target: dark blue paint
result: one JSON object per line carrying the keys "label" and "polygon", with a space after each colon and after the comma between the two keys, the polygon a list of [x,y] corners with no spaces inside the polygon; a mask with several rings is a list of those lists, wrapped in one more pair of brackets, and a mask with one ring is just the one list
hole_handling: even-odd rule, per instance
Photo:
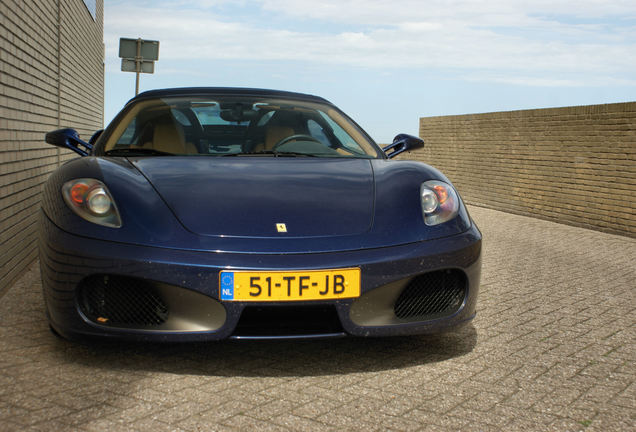
{"label": "dark blue paint", "polygon": [[[82,156],[87,156],[92,152],[93,148],[92,143],[88,143],[80,139],[77,131],[69,128],[61,129],[50,132],[45,135],[45,141],[50,144],[60,147],[68,149]],[[85,149],[80,148],[81,144]]]}
{"label": "dark blue paint", "polygon": [[[149,180],[186,229],[196,234],[212,236],[291,238],[358,235],[368,232],[373,222],[374,198],[373,173],[369,159],[332,159],[253,157],[223,158],[207,157],[159,158],[137,158],[133,163]],[[276,223],[286,223],[287,233],[277,233]]]}
{"label": "dark blue paint", "polygon": [[[358,327],[348,318],[352,300],[333,300],[344,330],[353,335],[395,335],[442,331],[473,318],[480,277],[481,235],[461,202],[458,217],[432,228],[424,224],[419,197],[420,185],[427,180],[449,181],[440,171],[420,162],[388,160],[378,148],[378,159],[241,157],[103,157],[103,145],[121,114],[103,133],[92,138],[85,157],[69,161],[50,176],[43,193],[40,232],[40,257],[43,287],[50,323],[65,336],[87,334],[160,340],[200,340],[230,338],[245,305],[240,302],[226,302],[227,323],[216,332],[190,333],[108,329],[91,324],[78,314],[74,291],[82,279],[93,274],[112,274],[149,279],[219,298],[219,272],[224,269],[279,270],[361,267],[363,293],[396,281],[439,269],[462,269],[470,283],[465,305],[456,315],[441,320],[377,327]],[[64,182],[86,176],[104,182],[116,202],[123,224],[118,230],[87,222],[68,209],[60,193]],[[125,106],[123,113],[144,98],[193,94],[254,94],[327,103],[320,97],[254,89],[181,89],[144,92]],[[78,138],[69,129],[46,137],[50,143],[78,148]],[[402,136],[394,152],[418,143]],[[288,233],[277,233],[275,223],[287,223]]]}
{"label": "dark blue paint", "polygon": [[398,155],[406,151],[413,150],[424,147],[424,141],[417,137],[411,135],[405,134],[400,134],[395,136],[393,142],[389,145],[384,147],[383,151],[389,158],[393,158]]}
{"label": "dark blue paint", "polygon": [[[44,210],[61,229],[86,237],[107,239],[115,242],[179,249],[241,253],[315,253],[385,247],[445,237],[466,231],[471,224],[462,203],[458,217],[446,223],[431,227],[424,225],[419,200],[419,189],[422,182],[433,179],[448,181],[440,172],[422,163],[380,159],[366,160],[242,157],[238,158],[159,157],[137,158],[131,161],[124,158],[85,157],[69,161],[49,179],[45,189]],[[59,191],[65,181],[83,177],[92,177],[106,183],[120,211],[123,226],[118,229],[99,226],[86,221],[68,209]],[[253,179],[264,182],[267,172],[272,174],[272,183],[280,183],[284,193],[259,196],[252,194],[242,204],[240,193],[248,194]],[[274,229],[277,222],[291,223],[292,231],[279,235]],[[338,191],[340,182],[345,182],[347,191],[359,194],[351,197]],[[303,209],[293,210],[294,203],[302,203],[312,209],[303,216]],[[224,200],[240,207],[242,214],[223,206]],[[282,170],[288,180],[281,183],[275,173]],[[228,173],[240,167],[242,177],[233,177]],[[359,169],[360,177],[355,179],[357,171],[346,173],[344,167]],[[225,221],[215,221],[214,216],[225,212]],[[298,171],[299,181],[293,182],[290,175]],[[349,234],[338,225],[339,218],[348,229]],[[346,215],[349,211],[356,212],[356,219]],[[136,166],[155,183],[154,187]],[[324,216],[329,220],[317,218],[314,213]],[[228,177],[217,176],[219,171]],[[312,194],[320,197],[313,201]]]}
{"label": "dark blue paint", "polygon": [[458,314],[449,319],[382,327],[358,327],[349,318],[350,299],[334,301],[344,329],[351,335],[372,336],[403,335],[443,331],[461,324],[474,317],[480,277],[481,234],[474,225],[466,232],[445,239],[384,248],[316,254],[291,254],[283,256],[268,254],[232,254],[165,249],[83,238],[60,230],[42,213],[40,229],[41,270],[45,297],[51,323],[57,331],[66,336],[90,335],[111,336],[160,341],[184,341],[224,339],[231,336],[245,305],[240,302],[223,303],[227,313],[227,323],[216,332],[189,333],[105,329],[84,321],[77,312],[73,292],[78,283],[89,274],[103,273],[141,277],[193,290],[219,299],[219,272],[224,269],[279,269],[316,269],[360,266],[362,275],[362,293],[392,282],[429,271],[446,268],[459,268],[465,272],[469,281],[469,294],[465,304]]}

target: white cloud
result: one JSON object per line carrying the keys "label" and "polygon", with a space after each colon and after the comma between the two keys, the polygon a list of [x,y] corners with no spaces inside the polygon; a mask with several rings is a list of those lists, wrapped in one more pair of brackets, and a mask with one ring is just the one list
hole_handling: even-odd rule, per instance
{"label": "white cloud", "polygon": [[533,15],[561,15],[579,18],[595,18],[611,16],[636,17],[636,4],[631,0],[580,0],[575,3],[569,0],[391,0],[323,0],[319,2],[298,0],[259,0],[250,3],[261,3],[264,9],[298,17],[324,20],[383,25],[392,22],[406,22],[416,20],[470,19],[479,25],[516,25],[533,22]]}
{"label": "white cloud", "polygon": [[[182,0],[165,3],[153,2],[144,7],[128,2],[106,7],[105,35],[109,62],[117,58],[118,37],[142,37],[161,40],[160,60],[197,63],[205,60],[300,61],[326,65],[388,69],[405,68],[436,70],[473,71],[472,75],[477,79],[534,85],[598,84],[601,77],[614,82],[632,82],[626,77],[636,70],[636,2],[580,0],[573,9],[571,2],[542,0],[527,2],[480,0],[431,1],[411,0],[329,0],[313,1],[291,0],[257,0],[237,2],[225,0],[191,1]],[[257,14],[274,14],[289,26],[272,28],[269,23],[254,18],[243,20],[246,9]],[[632,20],[622,27],[612,25],[617,16]],[[230,13],[240,6],[247,6],[235,15]]]}

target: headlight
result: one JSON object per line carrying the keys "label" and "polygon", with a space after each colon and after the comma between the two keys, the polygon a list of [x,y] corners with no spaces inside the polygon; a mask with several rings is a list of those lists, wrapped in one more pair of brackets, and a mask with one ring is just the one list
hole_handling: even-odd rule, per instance
{"label": "headlight", "polygon": [[62,188],[62,194],[66,203],[77,215],[90,222],[110,227],[118,228],[122,226],[121,219],[114,201],[105,185],[98,180],[89,178],[82,178],[66,182]]}
{"label": "headlight", "polygon": [[459,199],[453,187],[446,183],[441,181],[431,180],[422,184],[420,190],[421,206],[425,223],[430,226],[437,225],[450,220],[457,215],[459,208]]}

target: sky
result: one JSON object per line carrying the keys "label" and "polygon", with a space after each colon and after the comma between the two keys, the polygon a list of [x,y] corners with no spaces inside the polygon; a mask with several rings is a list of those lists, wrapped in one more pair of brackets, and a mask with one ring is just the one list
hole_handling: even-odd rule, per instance
{"label": "sky", "polygon": [[160,48],[154,74],[141,74],[140,91],[158,88],[193,86],[223,86],[268,88],[314,94],[326,98],[351,116],[379,143],[389,143],[397,133],[418,134],[419,117],[636,101],[636,0],[520,0],[135,0],[105,0],[104,30],[105,52],[105,123],[109,122],[135,93],[135,73],[122,72],[118,51],[120,37],[159,40]]}

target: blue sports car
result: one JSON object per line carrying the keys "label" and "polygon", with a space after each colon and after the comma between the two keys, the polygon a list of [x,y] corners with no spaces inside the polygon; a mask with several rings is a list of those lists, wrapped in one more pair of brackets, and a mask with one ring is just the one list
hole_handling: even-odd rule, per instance
{"label": "blue sports car", "polygon": [[43,293],[51,330],[67,338],[94,336],[162,341],[194,341],[232,338],[249,339],[403,335],[441,332],[466,323],[474,317],[480,277],[481,236],[454,187],[442,173],[427,164],[390,158],[425,144],[419,138],[402,134],[382,150],[361,128],[334,105],[319,97],[282,91],[228,88],[186,88],[148,91],[132,99],[105,130],[96,133],[85,143],[72,128],[47,133],[46,142],[72,150],[82,156],[66,163],[51,175],[43,192],[39,245]]}

